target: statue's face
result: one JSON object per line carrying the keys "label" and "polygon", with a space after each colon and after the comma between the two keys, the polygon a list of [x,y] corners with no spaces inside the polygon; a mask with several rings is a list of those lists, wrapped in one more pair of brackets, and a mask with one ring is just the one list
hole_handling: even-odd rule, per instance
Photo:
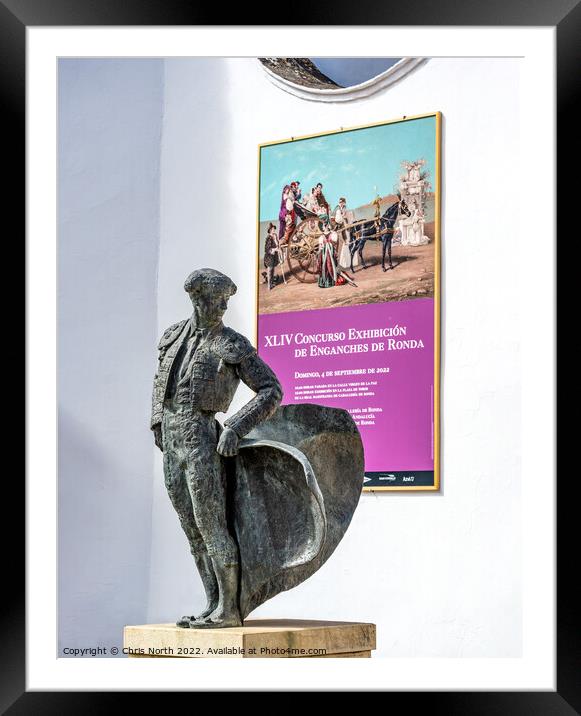
{"label": "statue's face", "polygon": [[191,297],[192,302],[200,325],[208,326],[212,326],[220,322],[227,309],[229,296],[222,293],[213,293],[207,292]]}

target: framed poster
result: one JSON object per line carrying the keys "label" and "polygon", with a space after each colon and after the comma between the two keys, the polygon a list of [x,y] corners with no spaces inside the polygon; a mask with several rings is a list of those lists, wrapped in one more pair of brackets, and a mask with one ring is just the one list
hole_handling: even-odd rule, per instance
{"label": "framed poster", "polygon": [[361,431],[365,452],[365,490],[439,490],[440,137],[441,115],[437,112],[364,126],[259,145],[257,337],[258,352],[276,372],[284,388],[283,404],[309,402],[348,409]]}

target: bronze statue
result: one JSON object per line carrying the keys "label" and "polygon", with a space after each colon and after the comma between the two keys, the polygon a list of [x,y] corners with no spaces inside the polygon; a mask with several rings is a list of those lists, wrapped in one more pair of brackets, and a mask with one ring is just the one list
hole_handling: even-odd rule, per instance
{"label": "bronze statue", "polygon": [[[194,305],[191,317],[167,328],[159,343],[159,364],[154,383],[151,425],[157,446],[163,451],[165,484],[186,536],[206,593],[207,605],[199,615],[182,617],[176,625],[187,628],[214,628],[240,625],[249,612],[270,597],[303,581],[321,566],[334,549],[348,525],[359,498],[363,477],[363,449],[356,425],[346,411],[312,405],[279,406],[283,395],[278,379],[247,339],[222,323],[229,299],[237,290],[230,278],[212,269],[198,269],[187,278],[184,287]],[[214,414],[227,411],[241,380],[257,394],[221,426]]]}

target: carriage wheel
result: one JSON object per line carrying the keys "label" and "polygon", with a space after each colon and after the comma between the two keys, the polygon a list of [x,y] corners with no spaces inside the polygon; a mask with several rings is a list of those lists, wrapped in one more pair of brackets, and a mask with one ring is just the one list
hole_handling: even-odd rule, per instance
{"label": "carriage wheel", "polygon": [[317,281],[317,251],[316,244],[310,239],[303,234],[297,231],[291,237],[288,243],[287,263],[291,274],[295,276],[299,282],[310,283]]}

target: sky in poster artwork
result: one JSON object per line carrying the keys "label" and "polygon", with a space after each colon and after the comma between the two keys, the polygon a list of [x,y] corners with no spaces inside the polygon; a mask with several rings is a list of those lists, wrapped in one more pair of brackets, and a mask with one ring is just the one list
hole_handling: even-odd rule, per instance
{"label": "sky in poster artwork", "polygon": [[304,196],[317,182],[323,183],[323,192],[332,208],[336,205],[340,196],[345,196],[350,207],[355,208],[372,201],[376,194],[383,196],[391,193],[396,189],[403,160],[413,161],[422,158],[426,160],[425,169],[429,170],[432,188],[435,182],[435,143],[436,121],[434,116],[422,118],[277,144],[261,148],[260,185],[260,221],[277,220],[279,212],[283,187],[294,180],[300,181]]}

